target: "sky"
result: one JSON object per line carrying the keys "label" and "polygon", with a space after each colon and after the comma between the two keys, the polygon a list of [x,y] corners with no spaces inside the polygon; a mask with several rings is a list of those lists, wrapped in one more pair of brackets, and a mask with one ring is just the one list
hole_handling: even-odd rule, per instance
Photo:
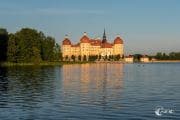
{"label": "sky", "polygon": [[28,27],[36,29],[43,32],[47,35],[54,37],[60,45],[66,34],[67,34],[73,43],[77,43],[82,36],[85,31],[90,38],[102,37],[104,28],[105,28],[107,37],[109,42],[113,42],[113,41],[118,34],[124,40],[125,50],[125,54],[133,54],[137,53],[144,54],[154,54],[157,52],[165,52],[180,51],[180,0],[0,0],[0,27],[6,28],[9,33],[14,33],[22,28]]}

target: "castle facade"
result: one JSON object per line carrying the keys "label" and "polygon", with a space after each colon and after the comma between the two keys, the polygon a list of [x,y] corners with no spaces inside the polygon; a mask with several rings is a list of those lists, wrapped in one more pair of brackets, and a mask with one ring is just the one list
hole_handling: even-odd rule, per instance
{"label": "castle facade", "polygon": [[105,59],[111,58],[115,56],[117,56],[122,57],[124,53],[124,43],[122,39],[118,36],[114,39],[113,43],[109,43],[106,38],[106,34],[104,29],[104,32],[102,40],[98,38],[99,39],[92,39],[88,37],[87,33],[83,33],[85,34],[80,38],[80,42],[76,44],[72,44],[71,40],[70,40],[67,35],[64,40],[62,42],[62,56],[64,61],[69,61],[73,59],[73,60],[78,61],[78,60],[83,61],[83,60],[87,61],[94,56],[95,58],[101,60],[99,59],[107,58]]}

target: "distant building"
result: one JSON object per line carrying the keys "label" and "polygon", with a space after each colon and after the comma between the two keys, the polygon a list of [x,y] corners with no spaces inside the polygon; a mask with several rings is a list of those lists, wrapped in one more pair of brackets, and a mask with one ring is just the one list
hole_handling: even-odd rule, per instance
{"label": "distant building", "polygon": [[124,47],[123,40],[118,36],[114,39],[113,43],[111,43],[107,42],[105,30],[104,31],[104,32],[102,40],[98,38],[97,39],[93,39],[89,38],[86,32],[84,34],[80,39],[80,42],[76,44],[72,44],[72,43],[68,37],[67,34],[64,40],[62,42],[62,51],[63,59],[64,61],[68,61],[72,59],[73,58],[76,60],[86,60],[88,61],[90,56],[97,56],[100,60],[100,57],[106,57],[108,58],[114,56],[118,56],[122,57],[124,53]]}
{"label": "distant building", "polygon": [[130,56],[127,56],[124,58],[125,62],[129,63],[133,63],[134,61],[134,57],[132,55],[128,55]]}
{"label": "distant building", "polygon": [[145,55],[140,58],[140,62],[149,62],[149,60],[148,56]]}

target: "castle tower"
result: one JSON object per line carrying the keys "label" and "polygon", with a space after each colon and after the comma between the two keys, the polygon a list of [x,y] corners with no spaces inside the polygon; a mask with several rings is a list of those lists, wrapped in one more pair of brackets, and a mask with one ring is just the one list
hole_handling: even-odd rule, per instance
{"label": "castle tower", "polygon": [[114,51],[114,55],[120,55],[122,57],[124,52],[124,48],[123,41],[119,35],[115,38],[114,43],[114,48],[113,46]]}
{"label": "castle tower", "polygon": [[82,38],[80,40],[80,46],[81,56],[81,60],[85,60],[85,58],[87,62],[89,58],[89,51],[90,45],[90,41],[89,37],[88,37],[86,32],[84,32],[84,34]]}
{"label": "castle tower", "polygon": [[71,42],[69,38],[68,39],[68,35],[66,35],[62,43],[62,53],[63,59],[64,61],[68,61],[69,60],[71,55],[71,50],[70,52],[71,48]]}
{"label": "castle tower", "polygon": [[104,28],[103,38],[102,43],[106,43],[107,42],[105,30]]}

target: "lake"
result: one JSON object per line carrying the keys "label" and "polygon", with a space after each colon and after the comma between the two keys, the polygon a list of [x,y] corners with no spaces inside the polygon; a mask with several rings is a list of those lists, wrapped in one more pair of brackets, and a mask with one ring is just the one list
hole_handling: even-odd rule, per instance
{"label": "lake", "polygon": [[74,120],[104,120],[102,119],[111,120],[151,120],[155,119],[162,120],[180,120],[180,63],[163,63],[141,64],[104,64],[78,64],[58,66],[54,66],[46,67],[48,66],[34,67],[30,66],[24,67],[0,67],[0,120]]}

